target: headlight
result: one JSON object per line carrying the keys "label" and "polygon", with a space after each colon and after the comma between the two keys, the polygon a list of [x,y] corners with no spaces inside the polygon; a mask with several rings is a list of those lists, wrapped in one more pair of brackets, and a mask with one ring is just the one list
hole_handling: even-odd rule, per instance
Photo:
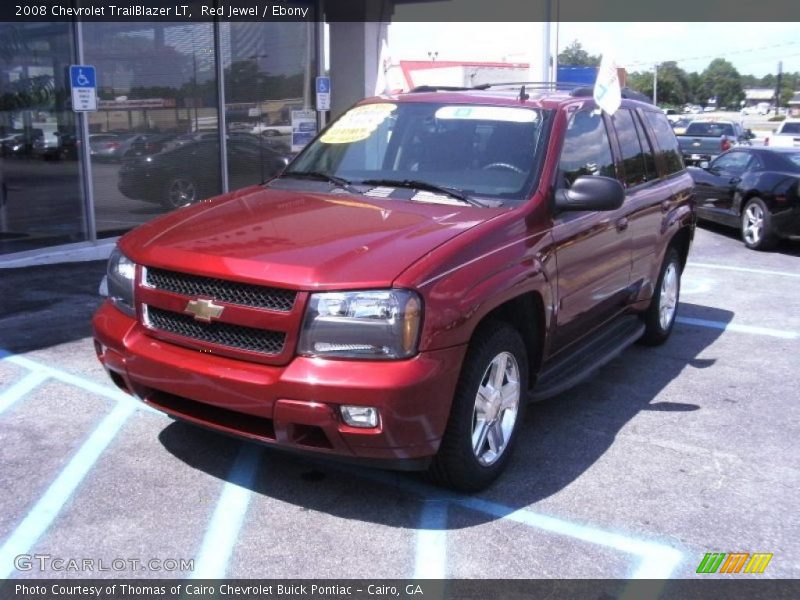
{"label": "headlight", "polygon": [[135,264],[122,253],[117,246],[110,255],[107,270],[107,279],[108,297],[117,308],[130,316],[135,316],[134,297]]}
{"label": "headlight", "polygon": [[421,301],[416,293],[406,290],[376,290],[353,292],[318,293],[311,295],[299,341],[298,353],[309,356],[378,359],[398,359],[410,357],[416,353],[421,316]]}

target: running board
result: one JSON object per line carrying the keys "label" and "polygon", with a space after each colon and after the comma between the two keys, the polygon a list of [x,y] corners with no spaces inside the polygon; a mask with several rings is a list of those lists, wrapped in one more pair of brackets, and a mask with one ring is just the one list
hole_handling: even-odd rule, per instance
{"label": "running board", "polygon": [[529,396],[529,401],[538,401],[550,398],[576,385],[589,377],[601,367],[612,360],[641,337],[646,327],[637,315],[627,315],[614,321],[597,332],[588,343],[583,340],[579,349],[558,358],[553,362],[545,366]]}

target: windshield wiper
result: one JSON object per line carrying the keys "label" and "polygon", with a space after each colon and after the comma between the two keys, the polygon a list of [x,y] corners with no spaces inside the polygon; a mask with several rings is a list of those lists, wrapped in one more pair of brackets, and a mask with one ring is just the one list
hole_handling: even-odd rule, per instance
{"label": "windshield wiper", "polygon": [[309,179],[329,182],[352,193],[360,194],[359,191],[352,187],[352,182],[346,179],[327,173],[320,171],[286,171],[279,177],[292,177],[302,179]]}
{"label": "windshield wiper", "polygon": [[367,179],[356,183],[360,184],[402,187],[441,193],[471,205],[481,207],[486,207],[487,205],[469,196],[463,191],[459,189],[435,184],[424,181],[404,179],[405,180],[379,179]]}

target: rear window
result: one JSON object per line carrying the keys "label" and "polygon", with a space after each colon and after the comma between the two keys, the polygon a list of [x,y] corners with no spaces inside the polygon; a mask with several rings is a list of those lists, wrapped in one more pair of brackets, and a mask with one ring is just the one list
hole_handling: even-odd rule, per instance
{"label": "rear window", "polygon": [[800,122],[793,122],[791,123],[784,123],[780,133],[787,134],[800,134]]}
{"label": "rear window", "polygon": [[728,123],[702,122],[693,122],[686,128],[686,135],[693,135],[703,137],[709,137],[734,136],[735,134],[733,126]]}

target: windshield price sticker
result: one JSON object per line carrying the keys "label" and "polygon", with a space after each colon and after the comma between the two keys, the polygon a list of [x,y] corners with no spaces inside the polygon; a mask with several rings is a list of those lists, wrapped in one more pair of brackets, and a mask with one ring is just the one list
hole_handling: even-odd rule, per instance
{"label": "windshield price sticker", "polygon": [[435,116],[438,119],[459,119],[493,121],[501,121],[523,123],[530,123],[534,122],[538,119],[538,115],[535,111],[523,108],[487,106],[443,106],[436,111]]}
{"label": "windshield price sticker", "polygon": [[342,144],[360,141],[369,137],[372,132],[396,110],[397,105],[389,103],[363,105],[355,108],[346,113],[343,117],[336,121],[320,139],[323,143],[334,144]]}

